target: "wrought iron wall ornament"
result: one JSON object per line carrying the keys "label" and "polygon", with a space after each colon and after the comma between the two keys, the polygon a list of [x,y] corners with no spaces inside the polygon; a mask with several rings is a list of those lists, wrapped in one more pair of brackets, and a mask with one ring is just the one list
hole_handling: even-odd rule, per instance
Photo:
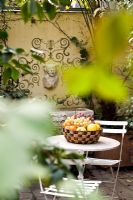
{"label": "wrought iron wall ornament", "polygon": [[27,64],[31,66],[32,72],[33,72],[31,76],[29,75],[27,75],[23,76],[21,80],[20,79],[19,88],[22,89],[28,89],[32,88],[36,85],[39,86],[40,78],[39,71],[40,73],[40,67],[38,63],[34,63],[34,60],[26,57],[20,57],[18,61],[22,64]]}
{"label": "wrought iron wall ornament", "polygon": [[62,98],[57,96],[58,95],[54,95],[50,97],[49,96],[45,94],[43,97],[43,99],[52,101],[56,102],[57,105],[61,105],[65,107],[70,107],[74,106],[72,107],[77,107],[83,103],[81,99],[82,98],[76,97],[78,96],[68,95],[70,96],[66,95],[63,97]]}
{"label": "wrought iron wall ornament", "polygon": [[58,41],[50,40],[46,42],[39,38],[34,38],[32,41],[32,47],[38,50],[40,50],[44,53],[41,54],[45,61],[46,63],[49,60],[53,60],[55,62],[59,62],[61,63],[64,59],[65,56],[69,56],[70,54],[67,50],[70,45],[70,41],[66,38],[62,38],[59,40]]}
{"label": "wrought iron wall ornament", "polygon": [[[34,38],[31,42],[31,48],[35,49],[38,55],[42,56],[45,62],[45,64],[41,64],[38,62],[33,60],[33,59],[25,57],[21,57],[18,61],[24,64],[30,64],[31,67],[33,72],[33,75],[29,75],[22,78],[19,85],[20,88],[32,89],[33,88],[41,85],[42,84],[45,89],[51,89],[54,91],[58,83],[59,79],[58,74],[56,70],[57,67],[61,69],[63,68],[61,67],[68,69],[72,66],[70,65],[75,65],[80,64],[82,58],[80,57],[80,53],[74,57],[72,58],[70,54],[70,49],[72,42],[72,41],[67,38],[60,38],[62,39],[56,41],[52,40],[44,41],[43,39],[39,38]],[[69,95],[64,95],[64,97],[59,97],[56,93],[56,89],[54,94],[50,97],[48,93],[43,96],[45,99],[55,101],[57,105],[61,105],[65,107],[78,107],[82,104],[82,100],[78,97],[72,95],[68,96]],[[44,70],[44,75],[42,75],[42,79],[40,81],[40,73],[43,73]],[[60,84],[62,83],[63,84],[62,78],[60,76]],[[48,67],[50,64],[50,68]]]}

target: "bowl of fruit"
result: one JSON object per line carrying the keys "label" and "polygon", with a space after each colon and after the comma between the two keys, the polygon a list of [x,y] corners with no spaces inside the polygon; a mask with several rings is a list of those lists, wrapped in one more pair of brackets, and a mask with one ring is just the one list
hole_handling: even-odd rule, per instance
{"label": "bowl of fruit", "polygon": [[81,113],[76,114],[78,115],[74,115],[70,117],[67,117],[67,118],[63,124],[63,133],[67,141],[72,143],[81,144],[86,144],[97,143],[99,139],[102,132],[102,129],[99,123],[95,122],[93,117],[89,115],[85,115]]}

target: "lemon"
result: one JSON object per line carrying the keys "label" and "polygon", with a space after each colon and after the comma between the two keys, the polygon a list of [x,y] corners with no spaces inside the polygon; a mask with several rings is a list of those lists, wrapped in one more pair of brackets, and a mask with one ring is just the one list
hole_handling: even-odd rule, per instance
{"label": "lemon", "polygon": [[96,123],[95,126],[96,124],[97,130],[98,130],[102,129],[101,128],[100,124]]}
{"label": "lemon", "polygon": [[97,124],[92,123],[87,126],[87,131],[97,131],[98,129]]}

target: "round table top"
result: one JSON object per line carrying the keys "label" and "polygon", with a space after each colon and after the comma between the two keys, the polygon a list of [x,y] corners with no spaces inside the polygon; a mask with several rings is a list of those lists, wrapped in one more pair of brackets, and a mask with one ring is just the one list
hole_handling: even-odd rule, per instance
{"label": "round table top", "polygon": [[75,150],[82,151],[101,151],[110,150],[115,148],[119,146],[120,144],[120,142],[114,139],[106,137],[102,137],[102,136],[100,137],[98,142],[93,144],[76,144],[68,142],[65,138],[64,135],[59,135],[55,136],[52,136],[48,138],[48,141],[50,145],[65,149],[66,150],[70,150],[70,151],[74,150],[75,152]]}

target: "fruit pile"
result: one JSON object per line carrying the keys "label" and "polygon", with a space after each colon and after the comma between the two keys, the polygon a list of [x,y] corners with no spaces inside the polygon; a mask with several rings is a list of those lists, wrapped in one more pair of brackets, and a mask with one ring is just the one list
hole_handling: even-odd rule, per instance
{"label": "fruit pile", "polygon": [[101,127],[99,123],[95,122],[93,117],[89,115],[85,115],[81,113],[74,115],[70,117],[67,117],[67,118],[63,124],[63,128],[66,129],[70,130],[71,131],[97,131],[101,130]]}

